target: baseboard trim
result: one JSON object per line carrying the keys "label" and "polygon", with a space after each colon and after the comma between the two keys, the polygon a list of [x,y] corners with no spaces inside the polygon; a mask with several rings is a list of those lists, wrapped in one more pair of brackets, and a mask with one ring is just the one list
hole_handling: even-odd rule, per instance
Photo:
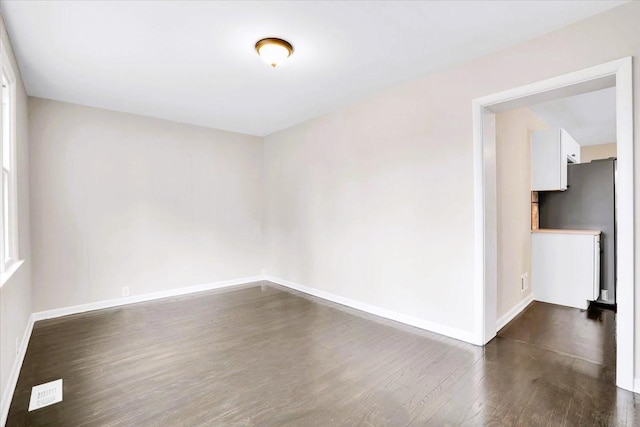
{"label": "baseboard trim", "polygon": [[635,377],[633,383],[633,390],[630,391],[633,391],[635,393],[640,393],[640,378]]}
{"label": "baseboard trim", "polygon": [[342,305],[384,318],[432,332],[469,343],[477,345],[474,338],[473,334],[470,332],[450,327],[423,319],[393,311],[328,292],[272,276],[265,275],[264,280],[272,282],[291,289]]}
{"label": "baseboard trim", "polygon": [[247,284],[263,280],[263,276],[258,275],[249,277],[203,284],[138,295],[101,301],[49,310],[37,312],[33,314],[34,321],[49,319],[91,311],[120,306],[165,298],[218,289]]}
{"label": "baseboard trim", "polygon": [[532,292],[526,298],[522,300],[517,304],[504,315],[500,317],[497,321],[497,327],[496,332],[498,332],[519,314],[535,300]]}
{"label": "baseboard trim", "polygon": [[15,359],[11,370],[9,376],[6,387],[2,395],[0,407],[2,410],[0,417],[0,426],[6,425],[9,409],[23,363],[32,332],[35,320],[33,314],[30,317],[24,332],[18,353]]}

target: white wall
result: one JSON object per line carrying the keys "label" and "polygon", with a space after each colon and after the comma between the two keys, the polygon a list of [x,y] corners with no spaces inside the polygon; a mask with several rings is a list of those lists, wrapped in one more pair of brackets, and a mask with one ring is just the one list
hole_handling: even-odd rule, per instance
{"label": "white wall", "polygon": [[262,264],[261,214],[262,210],[262,142],[261,138],[36,98],[29,98],[33,262],[33,310],[38,311],[122,297],[121,288],[128,285],[131,296],[187,286],[259,275]]}
{"label": "white wall", "polygon": [[[471,122],[471,103],[465,103],[459,92],[446,89],[458,86],[458,82],[436,79],[394,89],[374,99],[274,134],[265,138],[265,268],[270,275],[462,330],[471,330],[473,269],[467,267],[473,256],[473,175],[470,125],[467,133],[459,134],[466,121]],[[466,108],[450,109],[445,103],[449,93],[455,103]],[[439,103],[429,103],[429,99],[439,99]]]}
{"label": "white wall", "polygon": [[[9,378],[16,359],[16,338],[22,339],[32,311],[31,298],[31,265],[29,208],[29,163],[27,97],[23,83],[13,53],[9,51],[9,56],[16,75],[16,117],[17,121],[16,134],[17,178],[18,210],[19,255],[24,262],[15,273],[0,289],[0,392],[5,403]],[[3,21],[0,17],[0,36],[7,49],[11,49],[10,43]],[[0,408],[1,413],[4,408]]]}
{"label": "white wall", "polygon": [[601,159],[606,159],[612,157],[617,157],[617,143],[609,143],[607,144],[601,144],[597,145],[585,146],[581,147],[580,153],[581,159],[580,158],[581,163],[587,163],[592,160]]}
{"label": "white wall", "polygon": [[[640,54],[640,2],[633,2],[519,45],[387,90],[370,99],[265,137],[265,268],[271,275],[472,333],[473,329],[474,216],[472,116],[471,101],[476,98],[627,56]],[[635,110],[640,111],[640,85],[635,85]],[[636,174],[636,210],[640,201],[640,174]],[[639,237],[636,233],[636,265],[640,266]],[[640,82],[640,65],[635,60],[634,77]],[[640,150],[635,151],[635,164],[640,166]],[[640,129],[640,116],[635,113],[635,128]],[[636,146],[640,146],[640,133],[636,132]]]}
{"label": "white wall", "polygon": [[531,155],[530,143],[532,132],[548,128],[547,124],[526,107],[496,114],[496,148],[497,224],[497,318],[502,317],[532,293],[531,282],[528,289],[523,292],[521,288],[521,274],[528,273],[531,278]]}

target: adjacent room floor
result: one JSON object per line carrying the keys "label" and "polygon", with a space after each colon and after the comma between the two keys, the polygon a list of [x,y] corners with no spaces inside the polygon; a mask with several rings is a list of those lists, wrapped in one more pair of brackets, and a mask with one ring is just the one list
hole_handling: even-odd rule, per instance
{"label": "adjacent room floor", "polygon": [[[263,282],[254,285],[120,307],[36,323],[9,413],[8,426],[38,425],[73,426],[223,426],[227,425],[296,426],[514,425],[633,425],[640,422],[640,410],[635,408],[636,395],[615,388],[607,354],[570,354],[580,340],[562,338],[576,333],[573,328],[558,328],[550,345],[540,344],[544,321],[562,323],[563,316],[548,313],[554,307],[536,303],[484,348],[381,319]],[[61,378],[64,382],[64,401],[32,412],[27,411],[31,386]],[[540,329],[518,327],[531,318]],[[601,325],[613,323],[605,313]]]}
{"label": "adjacent room floor", "polygon": [[583,359],[601,367],[606,376],[610,377],[610,382],[615,382],[616,344],[616,326],[615,312],[611,310],[593,307],[586,311],[574,308],[534,301],[517,317],[497,333],[500,337],[513,339],[525,343],[556,352]]}

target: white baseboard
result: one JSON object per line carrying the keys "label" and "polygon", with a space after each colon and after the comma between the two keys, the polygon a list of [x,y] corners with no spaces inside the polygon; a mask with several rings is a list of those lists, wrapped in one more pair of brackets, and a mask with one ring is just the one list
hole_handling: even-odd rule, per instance
{"label": "white baseboard", "polygon": [[365,303],[338,295],[268,275],[265,275],[263,279],[283,286],[298,291],[339,304],[353,308],[364,312],[436,333],[459,340],[474,344],[476,344],[472,333],[467,331],[462,330],[401,313]]}
{"label": "white baseboard", "polygon": [[125,305],[164,298],[177,296],[235,286],[246,284],[263,280],[263,276],[252,276],[243,278],[191,286],[144,294],[101,301],[49,310],[37,312],[33,314],[34,321],[55,318],[68,315]]}
{"label": "white baseboard", "polygon": [[519,314],[530,304],[535,300],[532,292],[526,298],[522,300],[506,313],[497,320],[497,328],[496,332],[498,332]]}
{"label": "white baseboard", "polygon": [[2,411],[0,415],[0,426],[4,426],[6,423],[12,399],[26,352],[34,324],[34,316],[31,315],[24,332],[20,346],[9,375],[6,387],[2,394],[2,399],[0,403],[0,407]]}

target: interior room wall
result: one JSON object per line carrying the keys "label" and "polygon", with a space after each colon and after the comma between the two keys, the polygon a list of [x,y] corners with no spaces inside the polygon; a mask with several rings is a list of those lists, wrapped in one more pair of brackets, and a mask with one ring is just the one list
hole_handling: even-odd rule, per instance
{"label": "interior room wall", "polygon": [[499,319],[530,296],[532,291],[531,279],[527,290],[521,291],[521,275],[527,273],[530,279],[531,265],[531,138],[532,132],[550,127],[527,107],[496,114],[496,148],[497,222],[497,318]]}
{"label": "interior room wall", "polygon": [[5,27],[4,22],[0,16],[0,36],[5,47],[7,48],[12,67],[16,74],[16,151],[17,171],[18,233],[19,255],[24,262],[18,269],[0,289],[0,393],[2,393],[2,404],[7,404],[11,396],[7,396],[10,375],[16,359],[16,339],[22,340],[32,312],[31,295],[31,265],[29,199],[29,164],[27,96]]}
{"label": "interior room wall", "polygon": [[31,154],[33,273],[33,308],[35,312],[122,297],[122,287],[129,287],[131,296],[171,289],[259,275],[262,265],[262,238],[261,223],[262,201],[262,138],[31,97],[29,103]]}
{"label": "interior room wall", "polygon": [[606,143],[608,144],[603,144],[587,146],[584,146],[580,148],[581,163],[587,163],[593,160],[602,159],[606,159],[612,157],[617,157],[617,143]]}
{"label": "interior room wall", "polygon": [[[356,105],[269,136],[265,140],[265,265],[267,274],[337,295],[442,324],[453,330],[464,331],[469,325],[472,300],[470,293],[474,273],[464,265],[472,257],[473,221],[467,221],[472,213],[473,188],[466,182],[472,182],[472,168],[460,168],[461,163],[471,165],[472,151],[457,141],[456,129],[466,117],[470,120],[470,103],[464,111],[452,111],[449,120],[442,120],[437,109],[423,108],[426,99],[447,99],[441,85],[433,85],[427,98],[411,97],[405,90],[415,91],[415,87],[398,89],[379,100]],[[454,267],[441,269],[439,262]]]}
{"label": "interior room wall", "polygon": [[[369,99],[265,137],[265,269],[270,275],[452,328],[470,333],[473,329],[474,263],[474,200],[472,114],[473,99],[624,57],[640,55],[639,1],[630,3],[523,43],[451,68],[388,89]],[[640,174],[635,175],[635,206],[640,202]],[[640,85],[635,85],[635,111],[640,111]],[[634,79],[640,82],[640,69],[637,60],[634,65]],[[635,150],[635,165],[640,167],[640,150]],[[635,114],[635,128],[640,129],[640,116]],[[640,250],[636,250],[636,265],[640,266]],[[636,145],[640,147],[640,134],[636,133]],[[635,235],[636,249],[640,239]]]}

